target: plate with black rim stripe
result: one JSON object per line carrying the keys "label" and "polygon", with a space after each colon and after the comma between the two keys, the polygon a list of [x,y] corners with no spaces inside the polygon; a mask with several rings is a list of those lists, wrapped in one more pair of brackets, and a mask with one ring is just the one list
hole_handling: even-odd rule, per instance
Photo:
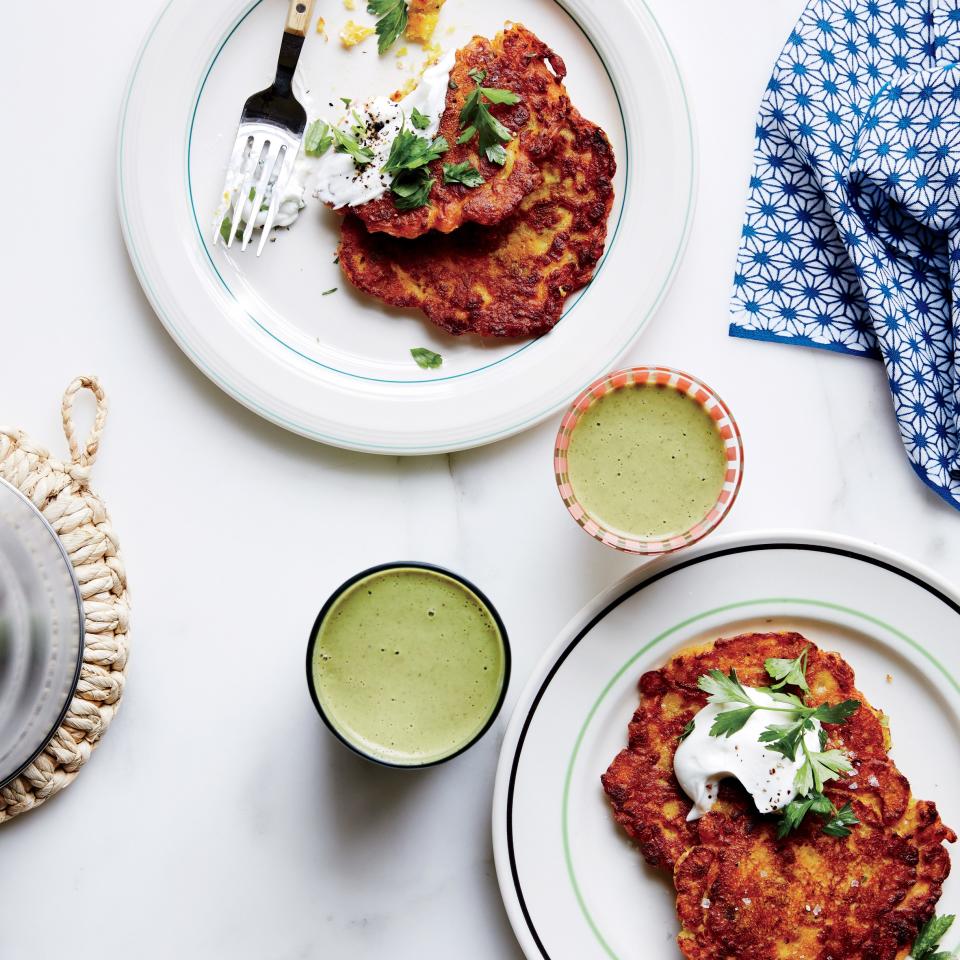
{"label": "plate with black rim stripe", "polygon": [[[532,675],[515,709],[501,752],[493,805],[493,838],[499,886],[514,930],[528,960],[655,960],[680,957],[671,878],[650,868],[613,820],[599,777],[626,742],[626,727],[638,702],[637,681],[643,672],[656,668],[682,649],[720,637],[755,631],[797,630],[822,647],[840,652],[855,669],[858,686],[874,705],[889,715],[893,740],[891,754],[919,797],[935,801],[946,824],[960,826],[960,596],[954,587],[912,561],[865,543],[827,534],[785,533],[724,536],[642,567],[589,604],[560,634]],[[945,885],[941,909],[955,913],[960,905],[960,878],[955,874]]]}

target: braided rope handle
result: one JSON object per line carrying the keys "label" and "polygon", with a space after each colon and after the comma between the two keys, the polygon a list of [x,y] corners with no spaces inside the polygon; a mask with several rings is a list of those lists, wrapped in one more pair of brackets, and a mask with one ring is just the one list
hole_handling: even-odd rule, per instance
{"label": "braided rope handle", "polygon": [[[107,416],[107,403],[105,394],[97,377],[81,376],[74,379],[64,393],[61,409],[64,433],[67,441],[72,462],[81,467],[90,467],[94,462],[98,452],[99,444]],[[81,447],[77,440],[73,411],[75,398],[82,390],[87,390],[94,396],[96,404],[95,419],[85,444]]]}

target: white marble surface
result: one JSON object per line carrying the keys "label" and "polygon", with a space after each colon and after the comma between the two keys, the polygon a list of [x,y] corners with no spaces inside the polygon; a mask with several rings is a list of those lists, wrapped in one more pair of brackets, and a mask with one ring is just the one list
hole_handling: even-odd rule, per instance
{"label": "white marble surface", "polygon": [[[545,646],[574,611],[635,563],[590,541],[566,516],[554,488],[550,460],[556,420],[492,448],[421,460],[380,459],[331,450],[280,432],[226,398],[184,359],[154,318],[127,263],[114,208],[114,128],[127,70],[159,2],[60,4],[44,28],[33,4],[6,4],[0,14],[0,70],[6,94],[4,125],[34,144],[26,164],[4,151],[4,227],[0,244],[4,299],[0,417],[61,448],[58,404],[62,388],[77,372],[96,372],[108,388],[113,409],[94,481],[108,500],[126,554],[134,606],[133,654],[124,709],[90,766],[69,791],[41,810],[0,829],[0,956],[7,960],[47,956],[288,960],[295,958],[519,960],[497,893],[489,835],[489,803],[499,741],[508,712],[482,744],[449,766],[401,776],[356,760],[325,734],[306,693],[302,667],[307,631],[330,588],[361,567],[402,556],[448,564],[478,581],[499,606],[514,642],[515,671],[508,709]],[[699,205],[689,250],[668,302],[627,359],[689,367],[717,388],[734,409],[746,437],[746,482],[725,530],[788,526],[831,529],[895,547],[960,582],[960,518],[916,481],[898,440],[882,368],[870,361],[727,338],[725,309],[750,162],[755,112],[772,63],[802,6],[801,0],[650,0],[684,65],[701,135],[702,169]]]}

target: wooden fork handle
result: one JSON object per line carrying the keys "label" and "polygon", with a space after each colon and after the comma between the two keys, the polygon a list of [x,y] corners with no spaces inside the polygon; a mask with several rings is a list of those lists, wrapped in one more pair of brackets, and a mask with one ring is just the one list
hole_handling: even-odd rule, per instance
{"label": "wooden fork handle", "polygon": [[305,37],[310,24],[314,0],[290,0],[285,32],[300,37]]}

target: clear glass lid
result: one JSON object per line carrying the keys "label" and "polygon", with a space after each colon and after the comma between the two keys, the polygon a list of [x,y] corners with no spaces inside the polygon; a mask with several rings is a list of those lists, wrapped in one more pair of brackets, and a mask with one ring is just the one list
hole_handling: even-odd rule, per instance
{"label": "clear glass lid", "polygon": [[12,779],[38,755],[62,721],[77,684],[83,649],[83,618],[80,594],[70,561],[54,531],[30,501],[11,486],[0,479],[0,785]]}

